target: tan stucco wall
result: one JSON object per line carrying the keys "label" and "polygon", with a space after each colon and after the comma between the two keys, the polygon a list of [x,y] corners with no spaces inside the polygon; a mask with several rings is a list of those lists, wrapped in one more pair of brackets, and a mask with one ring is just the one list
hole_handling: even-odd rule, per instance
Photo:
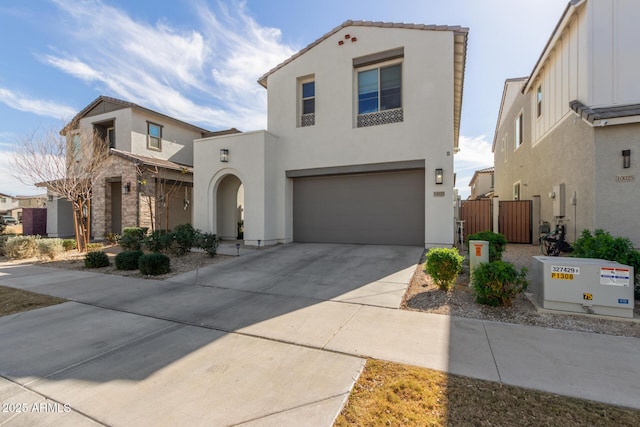
{"label": "tan stucco wall", "polygon": [[[531,140],[530,121],[525,119],[524,124],[525,142],[516,150],[514,149],[513,132],[516,115],[523,107],[526,115],[530,108],[529,96],[521,94],[506,118],[503,127],[498,131],[499,140],[506,133],[508,142],[503,153],[498,145],[495,152],[495,195],[504,200],[513,200],[513,183],[520,182],[521,200],[528,200],[537,195],[540,195],[540,219],[554,224],[553,200],[549,198],[549,194],[557,184],[565,183],[565,219],[567,226],[567,238],[570,242],[586,228],[592,228],[594,223],[594,135],[593,128],[573,114],[569,115],[542,139],[532,147]],[[577,204],[571,205],[571,198],[575,191]],[[534,241],[537,236],[537,224],[533,224]]]}

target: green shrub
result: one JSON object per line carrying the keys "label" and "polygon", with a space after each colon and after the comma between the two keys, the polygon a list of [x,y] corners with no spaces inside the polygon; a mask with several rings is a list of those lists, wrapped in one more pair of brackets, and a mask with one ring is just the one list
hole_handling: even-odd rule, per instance
{"label": "green shrub", "polygon": [[506,248],[507,240],[502,234],[489,231],[485,231],[477,233],[470,235],[468,235],[466,240],[467,246],[470,240],[474,240],[489,241],[489,262],[500,261],[502,258],[502,254]]}
{"label": "green shrub", "polygon": [[146,249],[152,252],[156,252],[158,253],[167,250],[171,243],[173,236],[172,234],[168,233],[164,230],[155,230],[149,235],[144,239],[143,243]]}
{"label": "green shrub", "polygon": [[75,239],[64,239],[62,243],[64,251],[68,251],[77,249],[77,243]]}
{"label": "green shrub", "polygon": [[462,265],[464,258],[460,256],[456,248],[431,248],[426,256],[425,271],[430,275],[438,286],[443,290],[448,290],[452,288],[458,276],[462,269]]}
{"label": "green shrub", "polygon": [[147,275],[158,275],[168,273],[170,270],[170,260],[168,256],[164,254],[158,253],[152,253],[150,254],[145,254],[140,257],[138,266],[142,274]]}
{"label": "green shrub", "polygon": [[574,250],[571,256],[582,258],[592,258],[601,259],[618,262],[622,264],[634,267],[635,281],[634,289],[636,299],[640,299],[640,252],[634,249],[631,240],[625,237],[613,237],[607,232],[601,229],[597,229],[593,234],[588,230],[583,230],[581,236],[577,239],[573,245]]}
{"label": "green shrub", "polygon": [[496,261],[488,263],[480,263],[473,271],[471,282],[471,287],[475,294],[477,303],[493,306],[506,306],[511,305],[513,298],[526,289],[528,285],[526,278],[527,269],[523,268],[519,273],[513,265],[502,261]]}
{"label": "green shrub", "polygon": [[99,268],[109,266],[110,264],[108,257],[106,253],[102,251],[91,251],[86,254],[84,261],[86,268]]}
{"label": "green shrub", "polygon": [[197,240],[196,242],[197,232],[190,224],[183,224],[175,227],[172,233],[170,233],[172,237],[169,249],[173,254],[180,256],[190,252],[192,247],[196,246]]}
{"label": "green shrub", "polygon": [[5,247],[7,240],[12,236],[8,235],[0,235],[0,256],[4,256],[5,254]]}
{"label": "green shrub", "polygon": [[217,251],[219,244],[219,240],[216,234],[210,233],[198,233],[197,239],[198,241],[197,246],[204,250],[210,257],[214,257],[217,253]]}
{"label": "green shrub", "polygon": [[149,228],[143,227],[128,227],[123,230],[123,236],[132,236],[136,237],[141,240],[142,239],[146,236],[148,229]]}
{"label": "green shrub", "polygon": [[19,235],[17,236],[13,236],[8,239],[5,244],[5,255],[10,259],[25,259],[34,257],[37,253],[38,248],[36,243],[40,236],[23,236]]}
{"label": "green shrub", "polygon": [[119,238],[118,243],[123,249],[132,251],[141,249],[142,242],[142,238],[135,234],[129,234],[125,233]]}
{"label": "green shrub", "polygon": [[63,252],[64,253],[63,240],[58,238],[49,238],[47,239],[37,239],[37,245],[38,257],[44,259],[48,259],[53,260]]}
{"label": "green shrub", "polygon": [[143,255],[143,251],[137,250],[139,251],[128,251],[122,252],[116,255],[115,260],[115,265],[118,270],[134,270],[138,269],[139,258]]}

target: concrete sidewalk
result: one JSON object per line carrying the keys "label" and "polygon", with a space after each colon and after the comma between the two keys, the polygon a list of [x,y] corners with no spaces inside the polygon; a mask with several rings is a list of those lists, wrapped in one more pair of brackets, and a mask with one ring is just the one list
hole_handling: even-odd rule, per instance
{"label": "concrete sidewalk", "polygon": [[[67,298],[74,302],[0,318],[0,402],[26,403],[48,399],[63,408],[57,413],[0,413],[0,425],[21,425],[34,420],[64,421],[65,425],[92,425],[96,422],[112,425],[240,425],[331,425],[368,357],[422,366],[453,373],[640,409],[640,339],[570,332],[397,310],[380,301],[380,295],[361,303],[327,294],[314,290],[312,298],[282,292],[282,287],[274,282],[257,290],[184,284],[181,280],[160,282],[33,266],[7,267],[0,264],[0,284]],[[210,272],[211,278],[231,267],[228,263]],[[64,403],[72,410],[64,413]]]}

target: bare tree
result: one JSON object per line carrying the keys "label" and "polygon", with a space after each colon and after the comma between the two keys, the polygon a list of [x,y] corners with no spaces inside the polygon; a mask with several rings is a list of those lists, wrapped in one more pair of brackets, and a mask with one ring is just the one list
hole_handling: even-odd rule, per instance
{"label": "bare tree", "polygon": [[[149,212],[152,233],[155,229],[155,223],[158,218],[164,216],[164,229],[168,232],[169,226],[169,220],[170,204],[176,195],[182,190],[184,185],[183,176],[189,173],[186,167],[176,170],[136,162],[136,172],[138,176],[138,183],[141,189],[140,193]],[[186,193],[182,201],[183,209],[188,209],[190,201]],[[149,185],[147,179],[153,179],[155,183],[154,187]],[[158,215],[158,209],[164,208],[164,215]]]}
{"label": "bare tree", "polygon": [[13,154],[13,175],[24,184],[45,187],[49,193],[68,200],[72,205],[75,235],[78,251],[86,251],[90,239],[91,226],[90,219],[93,182],[101,176],[104,171],[109,154],[108,142],[94,131],[69,131],[67,138],[54,130],[50,129],[43,132],[34,132],[23,139],[22,144]]}

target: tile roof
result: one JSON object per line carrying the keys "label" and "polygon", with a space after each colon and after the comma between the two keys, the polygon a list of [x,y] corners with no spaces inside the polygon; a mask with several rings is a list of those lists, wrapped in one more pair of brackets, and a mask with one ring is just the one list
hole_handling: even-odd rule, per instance
{"label": "tile roof", "polygon": [[211,132],[205,129],[164,114],[139,105],[131,102],[112,97],[101,95],[95,99],[83,109],[67,124],[63,128],[60,133],[63,134],[70,128],[75,128],[78,122],[91,110],[101,102],[108,102],[121,105],[125,108],[133,108],[152,113],[152,114],[162,116],[196,129],[203,133]]}
{"label": "tile roof", "polygon": [[135,162],[139,162],[146,165],[152,166],[156,166],[161,168],[173,170],[184,171],[188,173],[193,173],[193,167],[186,165],[179,164],[168,160],[154,158],[135,154],[111,148],[110,152],[122,158]]}
{"label": "tile roof", "polygon": [[640,115],[640,104],[619,105],[607,107],[593,108],[585,105],[578,100],[570,101],[570,108],[588,122],[593,123],[597,120],[610,119],[623,117],[636,116]]}

